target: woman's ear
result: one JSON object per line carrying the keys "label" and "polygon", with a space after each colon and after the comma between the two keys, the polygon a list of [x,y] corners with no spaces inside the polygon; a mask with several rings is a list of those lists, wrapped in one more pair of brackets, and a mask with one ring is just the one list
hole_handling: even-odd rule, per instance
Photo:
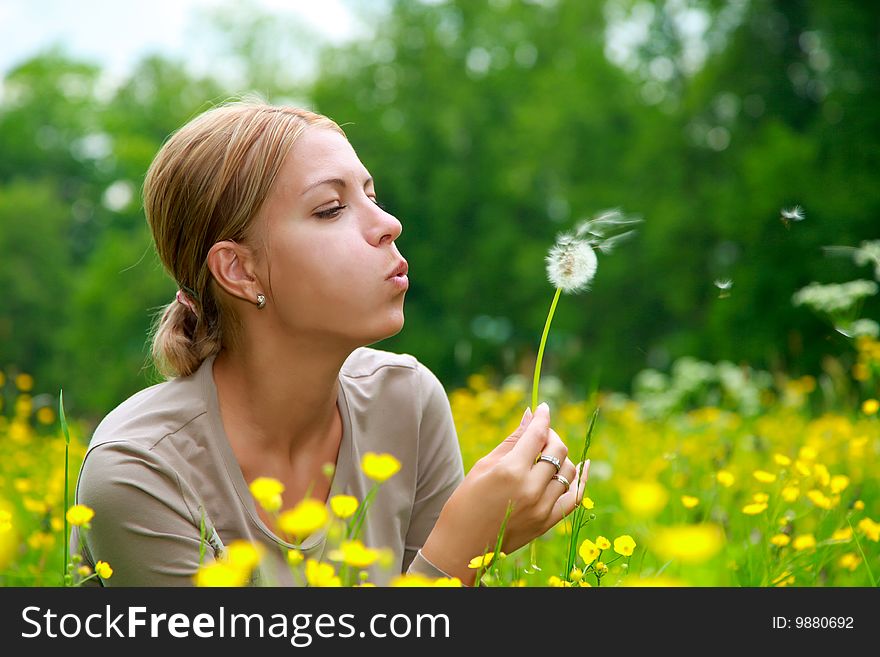
{"label": "woman's ear", "polygon": [[215,280],[226,293],[253,304],[257,294],[264,292],[259,286],[254,270],[254,259],[250,249],[236,242],[228,240],[215,243],[209,251],[207,258],[207,265]]}

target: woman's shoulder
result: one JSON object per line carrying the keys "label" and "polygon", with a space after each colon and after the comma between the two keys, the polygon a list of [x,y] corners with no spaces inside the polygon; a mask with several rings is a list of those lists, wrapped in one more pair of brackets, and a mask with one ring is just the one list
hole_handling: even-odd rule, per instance
{"label": "woman's shoulder", "polygon": [[197,371],[193,376],[172,379],[150,386],[132,395],[107,414],[95,429],[89,444],[90,449],[109,442],[125,442],[131,446],[150,450],[164,437],[173,434],[206,412],[206,406]]}
{"label": "woman's shoulder", "polygon": [[359,347],[345,361],[341,369],[341,375],[350,378],[362,378],[375,376],[387,368],[395,368],[417,372],[420,366],[425,367],[413,356],[405,353],[401,354],[368,347]]}
{"label": "woman's shoulder", "polygon": [[435,403],[436,398],[445,399],[445,389],[436,375],[423,363],[411,354],[391,352],[368,347],[362,347],[355,350],[343,364],[341,374],[352,386],[362,390],[367,395],[381,397],[381,392],[386,390],[394,396],[404,394],[409,397],[414,396],[421,400],[422,405]]}

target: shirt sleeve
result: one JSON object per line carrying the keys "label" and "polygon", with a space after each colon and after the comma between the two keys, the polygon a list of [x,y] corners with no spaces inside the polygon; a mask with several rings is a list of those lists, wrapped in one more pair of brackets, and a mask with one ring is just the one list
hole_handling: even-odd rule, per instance
{"label": "shirt sleeve", "polygon": [[406,537],[403,566],[405,572],[437,578],[448,576],[421,555],[420,550],[436,523],[443,506],[464,478],[463,462],[448,397],[439,379],[424,364],[418,363],[418,386],[422,409],[418,440],[418,474],[414,499],[414,504]]}
{"label": "shirt sleeve", "polygon": [[[101,444],[88,452],[82,466],[77,486],[76,502],[91,507],[95,513],[88,529],[79,533],[78,539],[85,558],[93,564],[100,560],[107,562],[113,570],[113,575],[102,583],[108,586],[191,586],[200,563],[201,521],[197,503],[188,502],[176,473],[153,453],[121,441]],[[213,559],[214,551],[206,546],[205,559]]]}

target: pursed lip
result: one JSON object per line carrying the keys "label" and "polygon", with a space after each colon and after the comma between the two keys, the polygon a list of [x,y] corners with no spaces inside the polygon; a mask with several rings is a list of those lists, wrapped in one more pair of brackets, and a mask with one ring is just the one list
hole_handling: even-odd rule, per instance
{"label": "pursed lip", "polygon": [[386,280],[396,276],[406,275],[408,272],[408,264],[406,260],[401,260],[397,265],[393,271],[386,277]]}

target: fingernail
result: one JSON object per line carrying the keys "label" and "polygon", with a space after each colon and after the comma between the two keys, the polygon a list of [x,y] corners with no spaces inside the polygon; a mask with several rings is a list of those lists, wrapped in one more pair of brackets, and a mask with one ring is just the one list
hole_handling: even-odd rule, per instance
{"label": "fingernail", "polygon": [[584,464],[584,470],[585,472],[589,472],[591,461],[590,459],[587,459]]}
{"label": "fingernail", "polygon": [[520,426],[524,426],[529,420],[531,417],[531,413],[530,408],[527,407],[523,415]]}
{"label": "fingernail", "polygon": [[536,411],[541,409],[543,406],[545,410],[549,415],[549,404],[548,406],[547,402],[543,402],[538,406],[538,408]]}

